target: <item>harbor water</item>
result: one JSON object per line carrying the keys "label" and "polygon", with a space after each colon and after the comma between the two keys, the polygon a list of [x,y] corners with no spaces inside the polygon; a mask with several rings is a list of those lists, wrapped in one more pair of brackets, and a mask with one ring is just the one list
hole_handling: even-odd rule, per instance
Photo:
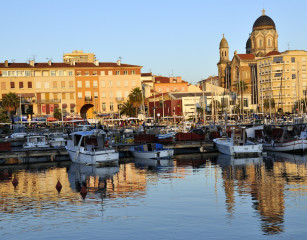
{"label": "harbor water", "polygon": [[[1,165],[0,170],[0,236],[4,239],[201,239],[305,239],[307,232],[306,224],[307,208],[307,156],[277,153],[262,157],[234,159],[228,155],[217,154],[193,154],[176,156],[171,160],[156,160],[134,159],[114,166],[100,167],[81,165],[69,162],[22,165]],[[87,192],[83,199],[80,193],[82,186],[86,186]],[[58,191],[56,187],[58,180],[63,188]],[[11,183],[15,178],[18,182],[15,186]]]}

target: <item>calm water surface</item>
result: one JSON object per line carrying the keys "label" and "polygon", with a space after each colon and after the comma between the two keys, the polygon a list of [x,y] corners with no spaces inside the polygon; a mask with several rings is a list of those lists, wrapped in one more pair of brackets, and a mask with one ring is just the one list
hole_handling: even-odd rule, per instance
{"label": "calm water surface", "polygon": [[[195,154],[176,156],[174,160],[163,160],[159,161],[136,159],[129,163],[111,167],[99,168],[68,163],[60,165],[48,164],[33,165],[23,167],[1,166],[0,171],[0,236],[4,239],[87,239],[93,238],[102,239],[258,239],[305,239],[307,232],[306,222],[307,210],[307,156],[298,156],[287,154],[270,155],[264,158],[233,159],[224,155],[208,155]],[[86,198],[82,198],[79,192],[83,184],[89,189]],[[59,194],[55,187],[59,179],[63,187]],[[15,189],[11,181],[16,176],[18,184]]]}

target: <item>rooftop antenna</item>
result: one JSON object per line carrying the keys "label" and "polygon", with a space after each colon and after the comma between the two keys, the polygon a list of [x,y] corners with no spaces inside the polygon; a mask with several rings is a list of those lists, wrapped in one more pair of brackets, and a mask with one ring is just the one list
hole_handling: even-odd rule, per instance
{"label": "rooftop antenna", "polygon": [[36,55],[32,55],[34,61],[35,61]]}
{"label": "rooftop antenna", "polygon": [[11,62],[14,63],[15,61],[15,59],[12,59]]}

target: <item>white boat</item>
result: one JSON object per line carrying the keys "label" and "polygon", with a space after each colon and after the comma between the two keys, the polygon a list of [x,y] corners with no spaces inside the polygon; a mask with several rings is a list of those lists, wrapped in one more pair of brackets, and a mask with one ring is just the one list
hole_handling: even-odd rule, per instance
{"label": "white boat", "polygon": [[67,140],[64,137],[63,133],[51,133],[49,136],[49,143],[51,147],[65,147],[66,145]]}
{"label": "white boat", "polygon": [[133,156],[133,157],[145,159],[155,159],[166,158],[170,158],[173,156],[174,152],[174,150],[172,149],[164,149],[162,145],[163,144],[153,143],[147,143],[149,144],[145,144],[137,146],[130,147],[130,151]]}
{"label": "white boat", "polygon": [[119,153],[112,147],[108,145],[105,139],[106,133],[102,130],[97,129],[90,131],[81,131],[70,133],[66,148],[72,161],[73,162],[87,164],[99,164],[111,162],[118,162],[119,158]]}
{"label": "white boat", "polygon": [[47,143],[46,138],[46,136],[42,135],[28,135],[26,139],[27,139],[23,146],[23,148],[27,149],[30,148],[48,148],[51,146]]}
{"label": "white boat", "polygon": [[220,152],[224,154],[235,156],[233,155],[241,155],[256,154],[260,155],[261,154],[263,149],[262,144],[256,144],[252,142],[246,140],[245,131],[244,127],[239,129],[233,129],[231,136],[231,138],[219,138],[213,139],[214,142],[219,152]]}
{"label": "white boat", "polygon": [[[287,132],[287,129],[283,128],[279,128],[279,137],[275,136],[271,138],[270,138],[265,142],[263,144],[263,149],[266,151],[287,152],[305,152],[307,149],[307,132],[305,131],[301,131],[299,137],[298,136],[288,137],[286,136]],[[293,128],[295,127],[293,126],[289,126],[288,128],[292,127]]]}
{"label": "white boat", "polygon": [[6,138],[19,139],[24,139],[27,135],[27,133],[23,132],[17,132],[19,133],[14,133],[9,136],[6,136]]}

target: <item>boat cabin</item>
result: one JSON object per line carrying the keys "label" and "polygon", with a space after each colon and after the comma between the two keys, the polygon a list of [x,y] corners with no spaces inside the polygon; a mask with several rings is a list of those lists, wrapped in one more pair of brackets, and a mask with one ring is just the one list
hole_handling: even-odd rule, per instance
{"label": "boat cabin", "polygon": [[245,145],[246,141],[246,129],[244,128],[240,128],[236,129],[232,129],[232,133],[231,138],[234,146],[240,146]]}

